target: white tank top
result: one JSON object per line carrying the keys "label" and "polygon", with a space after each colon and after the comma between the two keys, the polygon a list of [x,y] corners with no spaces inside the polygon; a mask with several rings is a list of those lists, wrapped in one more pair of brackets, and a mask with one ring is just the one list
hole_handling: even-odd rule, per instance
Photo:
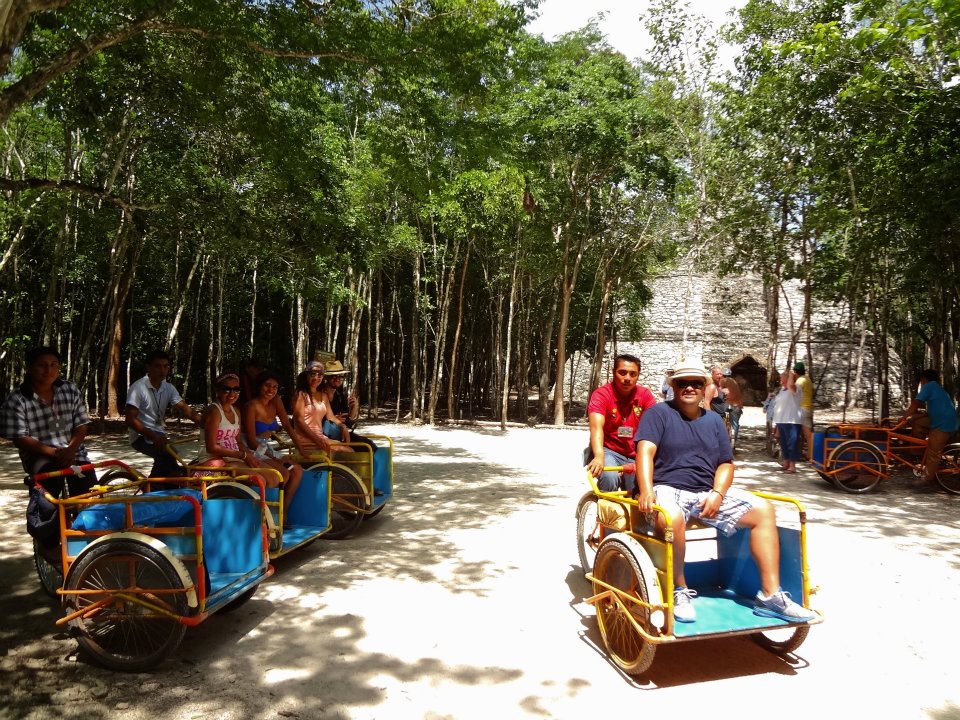
{"label": "white tank top", "polygon": [[223,407],[218,403],[212,404],[220,410],[221,416],[216,435],[216,443],[221,446],[235,451],[239,451],[237,440],[240,430],[239,414],[235,408],[231,408],[233,415],[233,422],[228,421]]}

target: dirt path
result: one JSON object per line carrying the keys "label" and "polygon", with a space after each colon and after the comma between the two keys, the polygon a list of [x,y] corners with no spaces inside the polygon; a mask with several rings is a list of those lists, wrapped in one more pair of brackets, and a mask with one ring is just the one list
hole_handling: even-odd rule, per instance
{"label": "dirt path", "polygon": [[[191,631],[174,657],[154,673],[135,675],[106,672],[76,657],[75,643],[53,625],[59,611],[39,591],[21,524],[25,498],[12,448],[0,447],[0,577],[2,718],[112,718],[197,720],[267,718],[484,718],[584,718],[636,709],[648,718],[709,708],[711,718],[780,717],[960,718],[960,682],[955,669],[960,589],[960,497],[910,493],[904,479],[894,479],[866,497],[840,494],[808,470],[786,477],[761,453],[759,412],[748,412],[737,481],[747,487],[772,489],[803,497],[809,508],[811,569],[821,589],[814,602],[828,617],[790,661],[768,654],[745,638],[734,638],[661,648],[650,672],[638,682],[621,675],[605,658],[591,607],[581,602],[590,590],[578,572],[573,513],[585,485],[577,462],[587,433],[582,429],[457,429],[382,427],[396,439],[396,500],[348,541],[317,542],[276,562],[277,572],[248,604],[233,614],[218,614]],[[120,438],[92,444],[107,455],[123,450]]]}

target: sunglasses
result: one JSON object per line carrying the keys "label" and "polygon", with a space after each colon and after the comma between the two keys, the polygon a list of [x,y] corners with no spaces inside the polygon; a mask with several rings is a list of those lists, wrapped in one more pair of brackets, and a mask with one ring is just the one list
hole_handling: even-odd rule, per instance
{"label": "sunglasses", "polygon": [[678,389],[683,389],[689,387],[698,390],[704,389],[705,383],[703,380],[689,379],[678,379],[674,378],[673,382]]}
{"label": "sunglasses", "polygon": [[240,393],[240,386],[228,386],[222,385],[218,387],[221,392],[230,393]]}
{"label": "sunglasses", "polygon": [[318,376],[322,377],[324,375],[323,371],[318,371],[314,370],[316,371],[309,371],[308,374],[310,376]]}

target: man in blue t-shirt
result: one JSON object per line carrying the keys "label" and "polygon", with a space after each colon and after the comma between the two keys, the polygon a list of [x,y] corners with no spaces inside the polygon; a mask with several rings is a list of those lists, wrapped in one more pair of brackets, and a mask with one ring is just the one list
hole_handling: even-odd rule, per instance
{"label": "man in blue t-shirt", "polygon": [[957,409],[953,401],[939,383],[939,375],[935,369],[925,369],[919,377],[920,390],[897,425],[894,430],[901,428],[916,414],[921,404],[925,404],[927,411],[926,422],[914,421],[914,435],[923,425],[929,425],[925,458],[924,477],[911,483],[911,487],[920,488],[937,487],[936,474],[939,467],[942,451],[950,438],[958,429]]}
{"label": "man in blue t-shirt", "polygon": [[[794,622],[813,619],[816,615],[792,600],[779,586],[779,539],[773,506],[748,492],[731,487],[734,474],[733,452],[723,421],[719,415],[701,408],[709,376],[701,363],[687,361],[676,367],[671,379],[675,399],[651,407],[642,415],[637,432],[636,474],[639,493],[639,510],[650,513],[655,503],[668,510],[673,518],[674,586],[674,618],[681,622],[693,622],[697,618],[692,601],[697,593],[686,586],[684,567],[686,522],[693,517],[729,536],[740,527],[751,528],[751,552],[758,568],[762,587],[756,597],[755,614]],[[662,516],[657,514],[658,525],[663,522]]]}

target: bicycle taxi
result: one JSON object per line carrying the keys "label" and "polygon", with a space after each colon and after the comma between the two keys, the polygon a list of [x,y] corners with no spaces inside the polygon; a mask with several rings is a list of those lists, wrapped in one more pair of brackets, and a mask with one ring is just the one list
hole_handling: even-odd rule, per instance
{"label": "bicycle taxi", "polygon": [[[266,500],[262,476],[145,479],[121,461],[109,460],[36,475],[32,480],[41,487],[46,479],[77,474],[98,468],[111,467],[89,493],[59,500],[45,492],[45,499],[56,507],[59,526],[59,564],[38,554],[38,572],[48,592],[59,577],[63,579],[55,589],[67,613],[56,624],[68,626],[83,650],[98,663],[115,670],[144,671],[157,665],[177,650],[187,628],[198,625],[215,612],[234,609],[250,599],[261,582],[272,575],[265,522]],[[242,482],[245,491],[255,487],[255,492],[222,492],[221,488]]]}
{"label": "bicycle taxi", "polygon": [[[878,424],[839,424],[814,433],[812,464],[820,476],[828,482],[848,492],[857,494],[871,491],[890,475],[891,469],[904,468],[918,476],[922,476],[927,448],[927,439],[914,436],[906,427],[902,431],[890,420],[883,420]],[[952,443],[944,448],[936,478],[939,485],[950,494],[960,494],[960,443]]]}
{"label": "bicycle taxi", "polygon": [[[650,668],[658,646],[714,638],[747,635],[763,647],[778,654],[793,652],[806,640],[810,626],[822,622],[820,614],[813,621],[793,622],[753,614],[754,598],[760,587],[760,578],[749,549],[750,531],[742,528],[729,538],[718,534],[711,528],[691,523],[687,528],[685,573],[688,585],[698,593],[696,623],[674,622],[673,533],[669,511],[657,505],[653,510],[665,519],[665,532],[657,533],[639,510],[637,501],[623,491],[606,493],[599,489],[593,476],[587,472],[592,490],[581,498],[576,511],[578,555],[586,578],[592,583],[593,595],[585,601],[594,606],[602,638],[613,662],[629,675],[640,675]],[[758,491],[754,494],[793,511],[789,519],[778,518],[781,587],[808,608],[813,590],[810,585],[806,551],[806,514],[802,503],[792,498]],[[606,467],[603,471],[623,471],[621,467]]]}
{"label": "bicycle taxi", "polygon": [[[370,519],[381,513],[393,496],[393,442],[390,437],[377,435],[366,435],[375,447],[359,442],[346,443],[354,452],[328,452],[318,451],[303,455],[294,452],[290,458],[304,466],[304,477],[300,486],[310,476],[327,473],[331,478],[331,512],[334,528],[325,536],[330,539],[340,539],[351,535],[365,519]],[[279,449],[292,449],[293,444],[275,435],[274,441]]]}
{"label": "bicycle taxi", "polygon": [[[284,505],[284,487],[264,487],[264,522],[268,538],[270,558],[275,559],[296,549],[307,545],[322,536],[337,536],[343,525],[343,520],[333,510],[331,468],[304,474],[293,502],[285,510]],[[194,443],[193,438],[168,442],[167,449],[187,471],[191,475],[198,478],[218,477],[222,480],[210,489],[216,497],[232,497],[237,498],[254,497],[257,493],[257,484],[249,479],[257,476],[242,467],[193,465],[185,461],[177,448],[187,443]]]}

